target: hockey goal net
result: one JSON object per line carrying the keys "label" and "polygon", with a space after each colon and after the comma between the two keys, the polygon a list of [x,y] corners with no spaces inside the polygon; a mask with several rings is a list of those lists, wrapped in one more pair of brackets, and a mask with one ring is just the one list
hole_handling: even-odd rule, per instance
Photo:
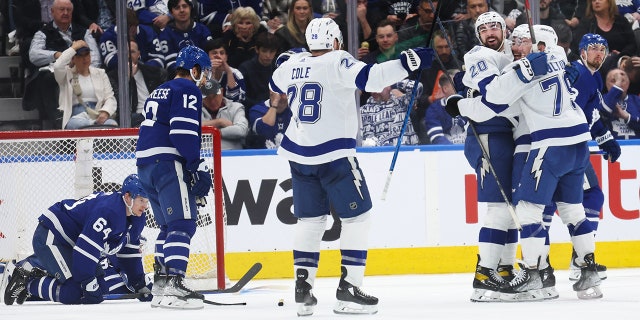
{"label": "hockey goal net", "polygon": [[[38,218],[49,206],[63,199],[77,199],[93,192],[106,192],[120,190],[122,182],[127,175],[137,172],[135,161],[135,150],[138,134],[138,128],[124,129],[44,131],[22,131],[0,132],[0,261],[21,260],[33,252],[31,242]],[[201,156],[212,170],[214,181],[213,191],[207,197],[207,205],[198,209],[197,230],[191,242],[191,251],[187,274],[188,284],[197,290],[225,289],[224,259],[226,220],[222,198],[222,186],[220,140],[220,131],[211,127],[203,127]],[[152,272],[154,241],[159,231],[155,222],[150,208],[143,234],[147,241],[143,248],[145,272]]]}

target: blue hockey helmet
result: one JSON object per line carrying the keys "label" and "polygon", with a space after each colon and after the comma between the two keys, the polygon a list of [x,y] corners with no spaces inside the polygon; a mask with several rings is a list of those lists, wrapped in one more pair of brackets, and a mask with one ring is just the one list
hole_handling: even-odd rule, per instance
{"label": "blue hockey helmet", "polygon": [[134,200],[138,195],[144,198],[148,198],[147,194],[144,190],[137,174],[131,174],[124,179],[122,186],[122,194],[129,193]]}
{"label": "blue hockey helmet", "polygon": [[591,33],[587,33],[582,37],[580,42],[579,45],[579,51],[587,50],[588,47],[592,45],[603,45],[606,49],[608,52],[608,43],[606,39],[600,35],[598,34]]}
{"label": "blue hockey helmet", "polygon": [[300,47],[298,48],[292,48],[282,53],[276,58],[276,63],[275,61],[276,68],[280,66],[283,63],[289,60],[290,57],[298,53],[307,52],[307,51],[304,47]]}
{"label": "blue hockey helmet", "polygon": [[176,59],[176,67],[184,68],[188,70],[192,69],[195,65],[199,65],[202,70],[211,69],[211,62],[207,53],[203,50],[196,46],[192,45],[187,45],[180,50]]}

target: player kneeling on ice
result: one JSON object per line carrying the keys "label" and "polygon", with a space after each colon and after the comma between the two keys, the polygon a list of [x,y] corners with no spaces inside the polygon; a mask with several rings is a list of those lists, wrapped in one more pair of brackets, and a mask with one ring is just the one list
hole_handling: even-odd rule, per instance
{"label": "player kneeling on ice", "polygon": [[343,38],[337,24],[330,18],[317,18],[309,23],[305,35],[310,51],[292,55],[275,70],[270,83],[271,90],[276,93],[287,93],[293,117],[277,152],[289,161],[292,177],[294,208],[294,214],[298,219],[295,229],[293,249],[295,277],[295,300],[298,305],[298,315],[303,316],[311,315],[317,300],[312,291],[319,261],[321,242],[331,205],[341,221],[341,276],[336,293],[337,302],[333,312],[340,313],[372,314],[377,312],[378,299],[361,291],[367,256],[367,243],[372,215],[372,202],[365,179],[355,156],[356,139],[359,115],[354,97],[357,89],[369,92],[380,92],[386,87],[406,78],[410,72],[431,67],[433,50],[425,48],[410,49],[402,52],[399,60],[393,60],[378,64],[365,64],[341,49]]}
{"label": "player kneeling on ice", "polygon": [[140,300],[149,302],[151,284],[144,274],[140,250],[141,233],[145,223],[148,204],[147,194],[143,189],[137,175],[131,174],[124,181],[120,192],[94,193],[77,200],[66,199],[56,203],[50,207],[38,218],[39,222],[33,237],[34,254],[23,260],[9,266],[6,271],[3,283],[6,287],[4,291],[4,301],[6,305],[21,304],[30,296],[66,304],[96,304],[103,301],[103,293],[142,293]]}

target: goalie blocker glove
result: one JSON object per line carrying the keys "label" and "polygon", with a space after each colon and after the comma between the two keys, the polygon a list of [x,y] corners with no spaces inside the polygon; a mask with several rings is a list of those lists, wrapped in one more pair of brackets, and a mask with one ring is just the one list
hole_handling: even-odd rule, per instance
{"label": "goalie blocker glove", "polygon": [[601,150],[603,151],[603,156],[605,160],[609,160],[613,163],[618,159],[621,154],[621,149],[619,144],[613,137],[610,131],[607,130],[606,133],[600,136],[596,137],[596,142]]}
{"label": "goalie blocker glove", "polygon": [[433,59],[433,49],[429,48],[420,47],[416,48],[410,49],[405,50],[400,53],[400,59],[403,67],[410,73],[417,70],[422,69],[426,69],[431,67]]}
{"label": "goalie blocker glove", "polygon": [[547,61],[547,57],[546,53],[542,52],[529,53],[525,58],[523,58],[518,60],[514,68],[519,79],[524,83],[528,83],[536,76],[544,75],[548,73]]}

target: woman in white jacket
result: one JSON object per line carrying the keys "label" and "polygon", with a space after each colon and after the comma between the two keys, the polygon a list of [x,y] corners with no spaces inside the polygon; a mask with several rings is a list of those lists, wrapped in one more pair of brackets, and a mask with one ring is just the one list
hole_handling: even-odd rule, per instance
{"label": "woman in white jacket", "polygon": [[53,65],[55,78],[60,87],[59,108],[63,113],[62,129],[77,129],[91,125],[108,125],[117,126],[117,122],[112,118],[117,109],[117,102],[111,85],[104,69],[91,67],[90,49],[84,40],[73,41],[71,46],[63,52]]}

